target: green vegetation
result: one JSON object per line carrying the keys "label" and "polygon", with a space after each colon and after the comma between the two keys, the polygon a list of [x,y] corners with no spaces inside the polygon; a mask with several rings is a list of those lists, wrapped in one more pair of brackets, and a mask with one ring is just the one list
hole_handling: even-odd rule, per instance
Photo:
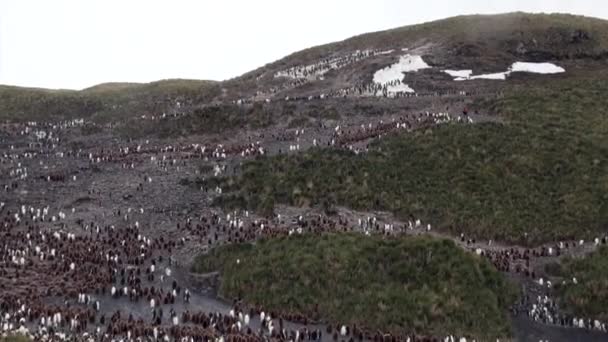
{"label": "green vegetation", "polygon": [[100,85],[80,91],[68,90],[56,90],[0,86],[0,121],[59,120],[78,118],[89,118],[99,122],[106,122],[122,120],[141,115],[159,114],[175,107],[177,100],[183,105],[204,103],[209,101],[220,92],[218,83],[209,81],[185,80],[164,80],[145,84],[111,83]]}
{"label": "green vegetation", "polygon": [[[219,133],[229,129],[241,129],[266,127],[274,122],[273,111],[259,103],[252,106],[218,105],[201,106],[210,103],[221,92],[220,83],[208,81],[186,80],[165,80],[146,84],[120,83],[111,83],[99,85],[79,91],[24,88],[8,86],[0,86],[0,122],[41,121],[55,121],[78,118],[86,118],[98,123],[112,123],[118,125],[117,131],[132,138],[154,135],[165,138],[193,134]],[[165,112],[169,114],[178,109],[176,102],[180,102],[181,110],[189,114],[163,120],[138,120],[141,115],[158,116]],[[100,131],[99,127],[87,126],[82,129],[83,135],[94,134]]]}
{"label": "green vegetation", "polygon": [[486,261],[457,247],[453,242],[425,237],[404,237],[387,239],[375,236],[369,237],[358,234],[338,234],[304,235],[260,241],[255,244],[229,245],[217,248],[197,258],[194,265],[194,271],[201,272],[221,271],[221,291],[222,296],[244,299],[246,303],[262,305],[266,309],[281,312],[298,312],[312,318],[339,324],[355,324],[360,327],[397,333],[420,333],[436,335],[453,334],[486,338],[505,337],[509,335],[508,306],[514,301],[516,293],[508,282]]}
{"label": "green vegetation", "polygon": [[27,337],[20,335],[12,335],[14,336],[0,337],[0,342],[27,342],[31,340]]}
{"label": "green vegetation", "polygon": [[162,138],[166,138],[191,135],[192,134],[208,134],[221,133],[228,130],[238,130],[255,129],[269,126],[274,123],[273,113],[271,109],[262,105],[261,103],[257,103],[252,106],[221,105],[204,107],[195,109],[190,114],[164,120],[148,121],[138,121],[132,125],[125,125],[122,132],[130,137],[141,137],[154,135]]}
{"label": "green vegetation", "polygon": [[608,105],[608,81],[600,75],[597,79],[586,78],[557,82],[550,86],[529,84],[525,87],[512,89],[504,98],[490,104],[484,104],[503,114],[506,124],[449,125],[414,133],[391,136],[378,141],[371,152],[357,156],[349,152],[332,150],[313,150],[298,155],[267,157],[244,164],[241,175],[228,179],[212,180],[224,186],[225,194],[217,203],[230,207],[236,206],[267,210],[268,205],[283,203],[300,206],[317,205],[329,208],[336,204],[364,210],[389,210],[405,220],[411,215],[432,222],[435,227],[458,234],[463,231],[479,237],[531,244],[568,237],[591,237],[608,226]]}
{"label": "green vegetation", "polygon": [[[557,286],[558,295],[564,309],[579,317],[591,318],[600,320],[605,322],[608,321],[608,247],[603,247],[585,258],[575,259],[568,259],[563,262],[559,274],[567,281],[566,285]],[[573,276],[577,281],[577,285],[572,282]]]}

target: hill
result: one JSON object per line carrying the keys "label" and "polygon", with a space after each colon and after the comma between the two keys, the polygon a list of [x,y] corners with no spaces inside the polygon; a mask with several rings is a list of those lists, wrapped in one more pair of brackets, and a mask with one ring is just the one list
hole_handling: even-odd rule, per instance
{"label": "hill", "polygon": [[165,80],[145,84],[127,83],[109,83],[99,85],[79,91],[67,90],[54,90],[34,88],[25,88],[9,86],[0,86],[0,121],[12,121],[47,120],[54,121],[78,118],[85,118],[100,122],[109,122],[144,115],[155,115],[183,110],[194,104],[206,103],[219,93],[219,87],[217,82],[192,80]]}
{"label": "hill", "polygon": [[[247,105],[257,101],[280,101],[286,98],[307,98],[311,96],[342,96],[344,92],[354,92],[353,87],[374,86],[374,72],[398,63],[401,56],[409,54],[421,56],[430,67],[417,73],[409,73],[403,81],[413,86],[417,94],[460,91],[494,93],[500,91],[503,84],[481,80],[474,82],[455,82],[442,69],[463,70],[470,69],[476,74],[504,71],[515,61],[544,62],[558,62],[571,74],[603,67],[608,53],[608,22],[600,19],[561,14],[539,14],[511,13],[500,15],[484,15],[462,16],[384,31],[365,34],[338,42],[306,49],[226,82],[186,80],[166,80],[146,84],[112,83],[99,85],[80,91],[58,91],[2,86],[0,90],[0,120],[23,120],[49,118],[89,117],[102,122],[113,119],[145,115],[160,115],[167,112],[191,113],[211,103],[233,104],[239,101]],[[268,104],[274,117],[279,117],[284,113],[274,103]],[[309,67],[307,76],[290,74],[290,70],[303,70]],[[513,77],[512,83],[522,82],[522,76]],[[175,108],[178,101],[183,107]]]}
{"label": "hill", "polygon": [[[473,125],[452,125],[405,134],[392,134],[371,146],[371,152],[360,156],[340,150],[324,149],[287,156],[281,155],[245,162],[242,173],[218,181],[227,191],[215,202],[229,207],[268,208],[280,203],[306,207],[343,205],[360,210],[389,210],[401,218],[422,217],[440,229],[457,234],[464,232],[483,238],[530,244],[578,236],[591,237],[604,233],[608,226],[608,181],[608,132],[604,93],[608,90],[606,67],[608,44],[608,21],[562,14],[544,15],[513,13],[504,15],[464,16],[368,34],[298,52],[233,80],[222,82],[186,80],[168,80],[143,84],[107,83],[80,91],[28,89],[12,87],[0,87],[0,120],[56,120],[62,118],[84,117],[101,123],[112,122],[121,133],[131,138],[157,137],[172,138],[218,134],[245,139],[244,132],[257,132],[259,138],[267,133],[277,136],[295,129],[338,126],[377,120],[391,120],[418,113],[444,111],[457,116],[466,106],[479,113],[486,122]],[[517,61],[553,63],[554,73],[517,72],[512,70]],[[463,73],[468,67],[474,76],[486,72],[504,79],[457,79],[443,68]],[[375,83],[378,74],[397,74],[396,79],[382,85]],[[314,172],[305,166],[312,165],[325,172]],[[155,120],[165,113],[171,116],[163,120]],[[405,91],[391,92],[392,86]]]}
{"label": "hill", "polygon": [[[369,65],[379,69],[388,65],[395,60],[395,56],[403,53],[402,49],[418,52],[428,59],[429,64],[439,69],[477,69],[484,72],[491,72],[505,68],[516,60],[539,62],[549,61],[604,60],[608,57],[608,21],[599,19],[565,14],[530,14],[518,12],[498,15],[478,15],[460,16],[427,23],[360,35],[343,41],[314,47],[295,53],[236,79],[236,83],[248,82],[248,87],[257,86],[263,88],[277,81],[272,78],[279,71],[300,66],[311,65],[323,59],[334,58],[357,51],[369,50],[394,51],[390,54],[375,56],[355,65],[342,66],[341,74],[351,74],[349,69],[355,69],[350,81],[370,81]],[[363,71],[368,71],[368,75],[361,75]]]}
{"label": "hill", "polygon": [[452,242],[418,237],[386,239],[379,237],[366,237],[360,234],[327,234],[322,236],[306,235],[267,240],[251,245],[234,245],[215,249],[210,256],[201,256],[195,263],[195,270],[199,272],[221,271],[221,292],[226,297],[243,299],[248,303],[285,314],[299,314],[336,325],[341,324],[353,325],[373,333],[378,330],[391,333],[397,336],[415,333],[419,335],[445,336],[450,334],[488,339],[511,336],[506,314],[515,292],[509,283],[491,267],[487,261],[459,249]]}
{"label": "hill", "polygon": [[[364,35],[302,51],[229,81],[166,80],[144,84],[106,83],[79,91],[0,87],[0,213],[3,217],[4,263],[0,263],[0,306],[4,325],[20,326],[25,312],[32,310],[31,322],[42,322],[39,314],[61,312],[67,326],[49,327],[69,339],[83,334],[78,318],[95,314],[88,327],[118,339],[151,339],[157,327],[160,339],[307,339],[301,330],[311,328],[353,339],[359,336],[341,333],[341,324],[372,329],[369,340],[399,340],[381,334],[457,335],[493,341],[497,338],[562,341],[605,340],[606,325],[588,324],[601,337],[586,339],[574,320],[558,320],[573,315],[589,319],[608,319],[606,273],[608,234],[608,76],[606,49],[607,21],[566,15],[511,14],[492,16],[466,16]],[[236,302],[217,300],[197,290],[217,286],[217,272],[200,276],[183,272],[191,263],[196,272],[220,271],[220,293]],[[260,305],[273,317],[260,325]],[[522,288],[518,302],[507,278]],[[331,323],[310,326],[310,319]],[[123,319],[113,315],[120,306]]]}
{"label": "hill", "polygon": [[411,49],[429,44],[429,54],[438,53],[453,57],[493,58],[502,57],[515,57],[534,60],[552,60],[586,58],[606,58],[608,50],[608,21],[600,19],[564,14],[530,14],[518,12],[498,15],[471,15],[454,17],[427,23],[360,35],[340,42],[315,47],[298,52],[267,66],[264,71],[280,67],[287,67],[299,64],[306,64],[320,58],[350,50],[405,48]]}
{"label": "hill", "polygon": [[[514,13],[494,16],[464,16],[360,36],[296,53],[235,80],[227,81],[224,88],[258,89],[262,94],[269,85],[278,90],[270,96],[272,101],[242,116],[227,115],[244,128],[248,120],[258,122],[263,111],[265,120],[260,126],[274,125],[289,130],[291,121],[302,127],[337,123],[355,116],[400,118],[405,113],[444,110],[457,113],[466,106],[493,118],[488,122],[470,126],[456,125],[391,136],[373,145],[370,153],[362,155],[329,149],[322,149],[288,156],[280,155],[245,163],[242,173],[220,181],[226,192],[216,203],[232,208],[267,209],[278,203],[300,206],[326,206],[342,205],[361,210],[389,210],[401,218],[420,217],[453,234],[468,233],[478,237],[533,245],[558,239],[591,238],[603,234],[608,226],[608,185],[604,175],[608,174],[608,134],[604,95],[607,89],[605,68],[608,44],[608,21],[569,15],[536,15]],[[306,101],[310,96],[371,80],[375,72],[392,63],[398,56],[415,52],[429,64],[428,68],[402,74],[404,81],[415,85],[417,97],[391,100],[387,97],[342,95],[317,101]],[[440,70],[444,68],[459,70],[471,68],[477,73],[503,70],[516,61],[554,62],[565,68],[565,72],[556,74],[512,73],[504,80],[469,80],[458,82]],[[179,118],[162,126],[174,125],[181,134],[186,131],[202,132],[199,127],[209,127],[207,114]],[[391,52],[352,56],[345,53],[363,49]],[[273,101],[283,95],[304,97],[302,101]],[[452,96],[458,92],[471,92],[471,96]],[[337,62],[331,58],[350,56]],[[290,108],[284,103],[296,103]]]}
{"label": "hill", "polygon": [[593,77],[577,78],[539,87],[532,86],[507,88],[503,98],[489,101],[486,105],[501,113],[507,121],[462,125],[454,124],[432,129],[391,135],[377,142],[368,153],[357,155],[346,150],[316,149],[297,154],[266,157],[245,163],[240,174],[219,180],[226,193],[216,203],[228,206],[262,210],[268,204],[282,203],[298,206],[313,205],[327,207],[343,205],[361,210],[388,210],[407,221],[412,215],[431,222],[438,228],[457,234],[464,232],[478,237],[533,245],[558,239],[591,238],[604,234],[608,228],[608,117],[604,93],[608,92],[608,83],[603,73]]}

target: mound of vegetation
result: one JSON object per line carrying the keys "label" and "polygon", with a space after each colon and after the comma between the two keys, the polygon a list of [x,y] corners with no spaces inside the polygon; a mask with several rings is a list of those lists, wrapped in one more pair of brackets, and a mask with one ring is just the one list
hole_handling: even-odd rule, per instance
{"label": "mound of vegetation", "polygon": [[608,105],[608,80],[587,78],[557,82],[553,86],[529,84],[525,87],[512,89],[504,98],[486,105],[503,114],[506,123],[488,123],[469,125],[449,125],[410,134],[394,135],[378,141],[370,152],[362,155],[333,150],[313,150],[297,155],[266,157],[245,164],[240,175],[230,179],[212,180],[224,186],[225,194],[217,204],[267,210],[277,203],[302,206],[319,205],[329,208],[336,204],[363,210],[390,210],[403,219],[413,216],[431,222],[438,228],[455,233],[466,232],[478,237],[532,244],[564,238],[594,236],[608,227],[608,113],[605,109]]}
{"label": "mound of vegetation", "polygon": [[[567,284],[557,287],[558,294],[562,307],[578,317],[593,318],[604,322],[608,321],[608,247],[602,247],[597,251],[584,258],[578,259],[568,259],[563,262],[559,275],[565,278]],[[573,283],[573,278],[576,278],[577,282]]]}
{"label": "mound of vegetation", "polygon": [[204,103],[209,101],[220,92],[218,82],[191,80],[177,80],[166,80],[144,84],[130,83],[113,83],[103,84],[79,91],[71,90],[57,90],[4,86],[0,86],[0,121],[31,121],[36,120],[54,121],[78,118],[88,118],[101,122],[114,122],[141,115],[159,115],[166,111],[174,110],[178,101],[181,106]]}
{"label": "mound of vegetation", "polygon": [[231,130],[239,130],[254,129],[268,126],[274,123],[273,113],[272,109],[264,106],[260,102],[250,106],[240,106],[228,104],[222,105],[201,107],[193,110],[190,114],[168,119],[160,120],[139,121],[124,126],[122,132],[131,137],[157,136],[163,138],[186,136],[194,134],[209,134],[220,133]]}
{"label": "mound of vegetation", "polygon": [[452,334],[481,337],[504,337],[509,335],[508,307],[515,297],[514,289],[488,262],[457,247],[453,242],[425,237],[405,237],[386,239],[355,234],[306,235],[260,241],[256,244],[230,245],[212,250],[209,255],[203,255],[196,259],[193,269],[198,272],[221,271],[221,293],[224,297],[242,298],[246,303],[261,305],[267,310],[304,314],[308,317],[337,324],[355,324],[359,327],[396,333],[413,333],[437,335]]}
{"label": "mound of vegetation", "polygon": [[0,342],[26,342],[31,341],[31,339],[25,336],[19,335],[10,335],[12,336],[0,337]]}

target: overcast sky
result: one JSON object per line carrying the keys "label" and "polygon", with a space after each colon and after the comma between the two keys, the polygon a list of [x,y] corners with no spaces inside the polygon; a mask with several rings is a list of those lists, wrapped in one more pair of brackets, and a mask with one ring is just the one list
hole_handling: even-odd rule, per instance
{"label": "overcast sky", "polygon": [[316,45],[344,39],[354,35],[463,14],[508,12],[517,10],[533,12],[564,12],[599,17],[608,19],[608,1],[602,0],[318,0],[295,1],[285,0],[170,0],[164,1],[142,0],[0,0],[0,84],[56,88],[80,89],[104,82],[145,82],[168,78],[185,78],[221,80],[234,77],[299,50]]}

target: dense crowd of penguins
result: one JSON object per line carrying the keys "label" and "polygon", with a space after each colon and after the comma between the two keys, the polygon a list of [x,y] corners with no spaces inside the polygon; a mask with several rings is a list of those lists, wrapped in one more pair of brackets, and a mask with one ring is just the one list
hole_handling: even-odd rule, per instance
{"label": "dense crowd of penguins", "polygon": [[349,65],[374,56],[391,54],[394,50],[370,50],[356,51],[349,55],[330,58],[324,58],[313,64],[304,66],[296,66],[277,72],[274,77],[276,78],[285,77],[296,79],[316,79],[333,70],[337,70]]}
{"label": "dense crowd of penguins", "polygon": [[[326,73],[340,69],[344,67],[375,56],[391,54],[395,50],[379,50],[370,50],[356,51],[350,54],[343,56],[324,58],[311,65],[295,66],[276,72],[273,77],[279,79],[287,79],[280,86],[272,86],[268,89],[262,91],[258,90],[254,95],[247,98],[242,98],[232,101],[233,104],[241,105],[250,104],[261,101],[267,102],[279,92],[293,89],[304,85],[312,81],[319,80],[323,80]],[[333,94],[316,94],[318,95],[299,97],[284,97],[285,101],[314,100],[334,97]],[[263,75],[259,75],[257,80],[262,79]]]}
{"label": "dense crowd of penguins", "polygon": [[[448,89],[432,91],[415,91],[409,87],[400,79],[391,80],[385,83],[378,83],[370,81],[366,82],[359,81],[348,87],[328,90],[320,93],[301,96],[277,96],[277,94],[294,89],[315,81],[323,81],[326,73],[334,71],[369,58],[386,55],[390,55],[396,50],[371,50],[357,51],[343,56],[323,58],[310,65],[298,65],[276,72],[273,77],[282,81],[281,85],[274,85],[265,90],[257,90],[254,95],[233,100],[232,103],[238,105],[245,105],[260,102],[283,101],[287,102],[302,101],[316,101],[335,98],[375,97],[394,98],[425,97],[467,97],[476,96],[480,94],[498,96],[502,95],[484,88],[473,90],[456,90]],[[258,75],[258,80],[262,79],[266,74]]]}
{"label": "dense crowd of penguins", "polygon": [[[223,339],[237,341],[255,341],[270,338],[280,340],[321,340],[324,332],[320,329],[308,330],[306,317],[292,312],[265,312],[260,308],[241,309],[238,302],[227,312],[200,312],[188,306],[192,294],[173,277],[171,256],[174,249],[180,248],[186,238],[175,241],[162,237],[150,238],[142,234],[138,221],[133,223],[126,210],[116,210],[113,215],[125,221],[122,228],[81,222],[68,233],[66,220],[60,219],[56,228],[50,218],[53,213],[48,207],[42,208],[29,207],[13,208],[3,203],[1,236],[3,241],[0,274],[2,290],[0,297],[0,320],[3,333],[17,331],[41,340],[86,340],[99,341],[145,339],[171,341],[203,341]],[[192,219],[188,218],[183,227],[188,232],[194,231],[208,239],[209,244],[236,242],[271,236],[319,232],[338,229],[349,230],[347,221],[341,218],[337,221],[327,217],[301,218],[286,221],[279,216],[269,221],[248,220],[248,213],[241,217],[235,213],[226,215],[225,221],[218,214],[199,218],[195,229]],[[346,326],[332,328],[327,326],[324,333],[335,339],[356,339],[393,340],[397,337]],[[149,306],[148,313],[136,314],[111,309],[113,301],[123,301],[134,305]],[[375,219],[368,219],[361,228],[387,232]],[[284,326],[284,320],[302,324],[302,329],[290,329]],[[435,339],[410,336],[411,340],[430,341]],[[180,314],[173,307],[180,302],[183,310]],[[296,230],[285,229],[289,224],[299,226]]]}
{"label": "dense crowd of penguins", "polygon": [[[30,334],[39,339],[52,338],[59,340],[134,340],[138,338],[177,341],[208,341],[222,338],[237,341],[254,341],[272,338],[279,340],[321,340],[324,335],[334,340],[415,341],[441,341],[440,337],[394,336],[368,330],[363,327],[335,326],[309,330],[308,325],[316,324],[297,312],[281,311],[264,313],[263,308],[247,307],[236,301],[228,312],[202,312],[188,306],[192,294],[173,277],[171,253],[194,235],[209,245],[250,241],[259,238],[338,231],[388,235],[430,232],[432,227],[416,218],[401,224],[384,222],[374,217],[361,217],[356,220],[344,216],[328,217],[320,214],[294,217],[255,218],[247,212],[233,212],[224,217],[217,213],[196,218],[190,217],[176,227],[191,234],[175,242],[161,237],[151,239],[141,234],[138,222],[133,223],[118,209],[113,215],[124,219],[124,228],[81,222],[74,233],[65,232],[66,225],[60,220],[60,230],[48,226],[53,213],[47,208],[24,207],[12,209],[2,202],[2,242],[1,267],[0,323],[3,331],[17,331]],[[606,331],[606,324],[595,320],[560,315],[556,304],[545,295],[532,302],[527,294],[522,301],[521,308],[534,319],[545,323]],[[494,253],[485,249],[478,253],[496,263],[500,258],[505,272],[515,272],[521,261],[553,256],[586,242],[559,243],[554,247],[543,246],[536,249],[509,249]],[[138,316],[120,310],[105,312],[100,310],[101,302],[125,301],[149,307],[150,313]],[[480,243],[461,234],[460,241],[462,245],[478,251]],[[302,328],[286,328],[284,321],[301,324]],[[172,306],[182,302],[182,312],[178,313]],[[604,238],[592,244],[606,244]],[[542,285],[543,279],[534,279]]]}
{"label": "dense crowd of penguins", "polygon": [[[188,167],[193,158],[214,163],[213,174],[217,176],[226,170],[221,163],[233,158],[250,158],[268,153],[261,136],[250,137],[248,142],[236,144],[212,144],[180,143],[168,145],[147,141],[123,143],[119,146],[97,146],[86,149],[63,149],[62,132],[87,125],[83,119],[50,124],[32,122],[2,125],[1,130],[0,180],[3,192],[0,204],[0,334],[21,333],[40,341],[262,341],[270,340],[289,341],[467,341],[466,337],[405,335],[397,336],[350,325],[321,325],[296,312],[285,310],[269,311],[236,300],[222,311],[203,311],[191,301],[200,295],[191,290],[189,281],[178,276],[172,255],[190,242],[201,248],[294,234],[317,234],[330,231],[353,231],[368,235],[424,234],[433,232],[431,225],[413,217],[406,222],[396,223],[374,217],[353,217],[312,214],[304,216],[261,218],[247,211],[226,213],[214,212],[180,218],[175,224],[180,237],[152,236],[136,218],[147,214],[144,208],[113,208],[111,214],[112,224],[103,219],[87,222],[79,217],[76,208],[55,208],[52,204],[18,203],[13,196],[24,182],[47,182],[50,188],[75,180],[89,167],[118,165],[126,170],[137,170],[146,161],[164,172],[178,173]],[[588,318],[574,317],[561,314],[558,305],[547,294],[553,284],[534,273],[535,261],[567,254],[572,249],[605,245],[608,237],[599,237],[591,241],[565,241],[532,249],[499,246],[462,235],[454,240],[461,246],[488,259],[501,271],[519,274],[533,281],[539,293],[527,293],[513,309],[515,313],[528,315],[533,320],[549,324],[606,331],[606,323]],[[469,116],[424,112],[352,126],[320,127],[331,132],[324,139],[307,136],[308,130],[300,129],[272,135],[273,140],[290,144],[290,151],[299,151],[306,139],[308,147],[326,145],[365,153],[368,141],[399,130],[411,130],[451,122],[473,123]],[[153,183],[152,175],[141,171],[138,191]],[[67,167],[66,159],[82,161],[77,167]],[[64,167],[46,169],[55,163]]]}

